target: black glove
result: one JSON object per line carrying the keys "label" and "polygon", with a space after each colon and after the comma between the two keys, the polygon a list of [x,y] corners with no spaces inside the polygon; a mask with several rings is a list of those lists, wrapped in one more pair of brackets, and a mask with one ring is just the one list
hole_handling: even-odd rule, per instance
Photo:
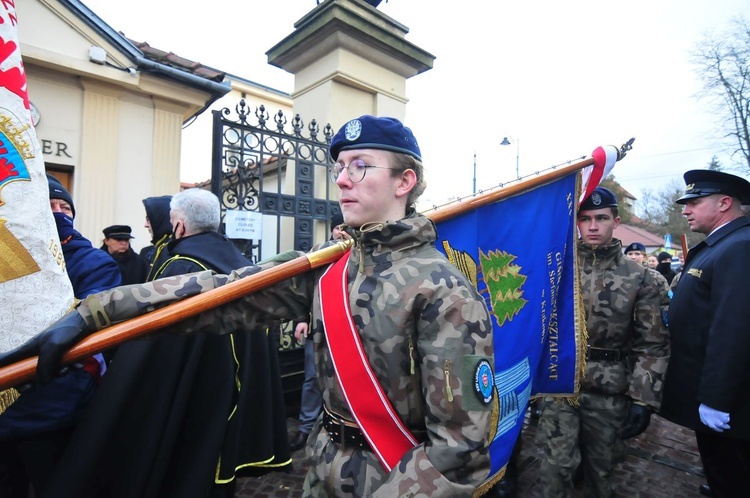
{"label": "black glove", "polygon": [[636,402],[632,402],[629,408],[628,414],[620,429],[620,439],[627,439],[635,437],[644,432],[650,423],[651,412],[651,408],[645,405]]}
{"label": "black glove", "polygon": [[74,311],[69,313],[23,345],[15,349],[0,355],[0,367],[14,363],[22,359],[38,355],[37,372],[38,380],[42,383],[48,382],[57,374],[61,367],[60,362],[65,353],[79,341],[89,334],[88,328],[84,320],[78,312]]}

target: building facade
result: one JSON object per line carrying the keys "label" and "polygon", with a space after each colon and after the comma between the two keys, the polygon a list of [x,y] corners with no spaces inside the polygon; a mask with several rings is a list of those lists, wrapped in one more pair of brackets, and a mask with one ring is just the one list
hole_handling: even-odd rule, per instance
{"label": "building facade", "polygon": [[114,223],[131,225],[140,245],[147,245],[149,237],[145,227],[142,199],[149,196],[175,193],[179,190],[182,125],[232,89],[222,73],[205,68],[183,70],[178,65],[151,57],[105,23],[80,2],[73,0],[22,0],[16,3],[19,36],[36,130],[41,143],[46,168],[69,188],[76,206],[76,228],[95,244],[102,239],[101,229]]}

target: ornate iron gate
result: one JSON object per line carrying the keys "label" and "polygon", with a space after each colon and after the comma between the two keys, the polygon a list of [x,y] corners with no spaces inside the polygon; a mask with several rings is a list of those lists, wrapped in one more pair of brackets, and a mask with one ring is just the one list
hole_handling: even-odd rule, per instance
{"label": "ornate iron gate", "polygon": [[[291,132],[286,131],[287,119],[281,111],[273,115],[273,122],[263,104],[252,113],[243,98],[235,107],[235,117],[228,107],[213,113],[213,138],[211,190],[220,200],[222,211],[221,232],[227,234],[227,212],[252,212],[261,215],[261,237],[247,240],[230,237],[243,254],[254,263],[283,251],[291,249],[309,251],[315,243],[326,240],[331,230],[329,218],[340,210],[337,200],[331,198],[333,191],[327,172],[330,161],[328,149],[334,133],[329,123],[324,127],[321,138],[319,126],[313,119],[306,129],[303,121],[298,114],[291,121]],[[282,381],[288,415],[296,414],[299,406],[301,388],[304,380],[304,353],[294,337],[294,324],[286,323],[281,326],[279,359]],[[306,130],[308,137],[302,135]]]}
{"label": "ornate iron gate", "polygon": [[[262,104],[252,115],[243,98],[235,108],[236,119],[232,119],[230,108],[213,111],[213,142],[211,190],[220,200],[222,208],[222,231],[226,232],[226,215],[227,211],[254,212],[262,215],[262,237],[247,240],[232,239],[247,258],[254,262],[289,249],[308,251],[314,243],[322,241],[330,231],[329,221],[332,214],[340,211],[337,200],[332,199],[333,188],[328,180],[327,169],[330,163],[328,147],[334,133],[329,123],[325,126],[321,138],[319,124],[313,119],[306,128],[299,114],[292,119],[290,132],[286,131],[287,119],[281,110],[274,115],[269,129],[269,114]],[[309,137],[302,136],[306,130]]]}

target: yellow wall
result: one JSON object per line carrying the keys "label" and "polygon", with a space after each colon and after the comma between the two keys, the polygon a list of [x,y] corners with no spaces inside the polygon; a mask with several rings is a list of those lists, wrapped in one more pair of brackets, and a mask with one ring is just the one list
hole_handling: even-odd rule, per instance
{"label": "yellow wall", "polygon": [[76,208],[76,228],[96,246],[101,244],[103,228],[113,224],[130,224],[136,238],[132,245],[137,249],[149,244],[149,235],[143,225],[146,218],[141,199],[150,196],[176,193],[179,189],[183,122],[206,104],[210,97],[209,93],[151,75],[139,73],[134,77],[123,71],[89,61],[89,48],[93,45],[103,47],[111,64],[125,67],[132,64],[125,56],[55,0],[17,1],[21,50],[27,74],[29,97],[42,116],[36,130],[43,148],[45,163],[72,171],[72,194]]}

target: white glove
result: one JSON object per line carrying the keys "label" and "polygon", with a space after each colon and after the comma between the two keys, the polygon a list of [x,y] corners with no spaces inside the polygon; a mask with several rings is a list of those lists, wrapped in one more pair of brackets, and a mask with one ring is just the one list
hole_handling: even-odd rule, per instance
{"label": "white glove", "polygon": [[721,432],[726,429],[730,429],[729,423],[730,419],[729,413],[722,412],[709,407],[704,404],[699,405],[699,413],[701,422],[714,431]]}

